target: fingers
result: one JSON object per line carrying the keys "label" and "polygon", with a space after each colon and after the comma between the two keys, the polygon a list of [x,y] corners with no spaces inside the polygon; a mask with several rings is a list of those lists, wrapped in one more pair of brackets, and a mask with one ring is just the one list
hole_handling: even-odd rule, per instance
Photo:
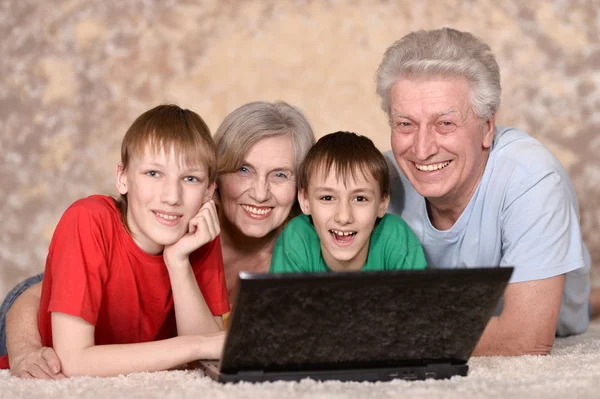
{"label": "fingers", "polygon": [[199,237],[201,236],[205,236],[205,243],[214,240],[220,233],[220,226],[214,201],[211,200],[205,203],[193,219],[191,219],[189,223],[189,232]]}
{"label": "fingers", "polygon": [[53,348],[47,347],[43,347],[41,353],[42,357],[46,362],[50,372],[56,374],[60,372],[61,366],[60,361]]}
{"label": "fingers", "polygon": [[36,378],[40,378],[44,379],[53,378],[51,377],[54,373],[55,374],[50,368],[46,362],[42,360],[41,362],[36,364],[32,364],[28,367],[28,371]]}
{"label": "fingers", "polygon": [[53,379],[51,375],[52,373],[43,369],[40,365],[36,364],[31,364],[28,368],[28,374],[30,374],[33,378],[42,379]]}
{"label": "fingers", "polygon": [[[43,347],[41,351],[41,360],[35,364],[50,378],[55,379],[61,379],[65,377],[60,371],[60,362],[53,348],[47,347]],[[37,378],[45,378],[43,377],[37,377],[37,374],[31,373]]]}
{"label": "fingers", "polygon": [[18,377],[28,379],[34,378],[39,379],[52,379],[56,380],[65,378],[64,374],[60,372],[60,361],[52,348],[47,347],[43,347],[29,353],[25,356],[16,357],[11,363],[11,375]]}
{"label": "fingers", "polygon": [[28,379],[44,379],[48,380],[52,379],[54,380],[58,380],[66,378],[64,374],[60,373],[52,373],[48,374],[41,368],[36,365],[32,365],[29,367],[29,371],[23,371],[11,372],[12,375],[19,378]]}
{"label": "fingers", "polygon": [[176,264],[180,264],[182,260],[187,260],[190,254],[202,246],[215,239],[220,233],[220,229],[218,217],[214,201],[210,200],[203,205],[198,212],[188,223],[188,232],[185,234],[175,243],[166,247],[163,255],[169,267]]}
{"label": "fingers", "polygon": [[203,214],[205,216],[205,220],[208,228],[211,234],[212,239],[216,238],[216,237],[220,232],[220,228],[218,216],[215,204],[212,199],[204,204],[199,213]]}

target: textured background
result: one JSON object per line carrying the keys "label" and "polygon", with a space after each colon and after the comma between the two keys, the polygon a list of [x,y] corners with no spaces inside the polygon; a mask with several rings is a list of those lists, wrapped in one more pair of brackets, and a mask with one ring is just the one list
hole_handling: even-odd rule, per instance
{"label": "textured background", "polygon": [[568,0],[525,2],[519,0],[359,1],[161,1],[157,0],[101,1],[62,1],[14,0],[0,2],[0,237],[0,298],[20,279],[42,270],[51,234],[64,209],[76,199],[95,193],[114,193],[114,172],[123,133],[138,114],[162,102],[174,102],[200,113],[213,131],[228,112],[249,101],[283,99],[304,109],[318,136],[337,130],[352,130],[372,137],[381,150],[389,149],[389,130],[374,91],[374,73],[384,50],[395,40],[412,30],[449,26],[475,33],[491,45],[501,67],[503,92],[499,124],[518,126],[541,140],[557,155],[572,177],[580,200],[583,233],[596,264],[593,276],[600,286],[600,211],[596,209],[600,193],[600,71],[600,13],[598,0]]}

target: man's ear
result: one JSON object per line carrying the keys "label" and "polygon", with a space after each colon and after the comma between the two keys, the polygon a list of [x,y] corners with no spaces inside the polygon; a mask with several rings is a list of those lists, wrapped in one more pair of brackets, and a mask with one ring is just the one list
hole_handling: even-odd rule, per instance
{"label": "man's ear", "polygon": [[484,149],[489,149],[491,146],[493,142],[495,134],[495,115],[494,115],[487,121],[486,121],[483,127],[484,131],[483,146]]}
{"label": "man's ear", "polygon": [[304,190],[299,190],[298,193],[298,201],[302,211],[305,215],[310,215],[310,205],[308,200],[306,191]]}
{"label": "man's ear", "polygon": [[120,161],[116,168],[116,187],[118,191],[121,195],[123,195],[127,194],[128,190],[127,183],[127,179],[126,172],[124,166]]}
{"label": "man's ear", "polygon": [[205,203],[213,198],[216,188],[216,183],[212,182],[214,183],[209,184],[206,190],[203,203]]}
{"label": "man's ear", "polygon": [[379,205],[378,213],[378,217],[381,218],[386,214],[389,204],[390,200],[390,196],[389,195],[385,195],[382,199]]}

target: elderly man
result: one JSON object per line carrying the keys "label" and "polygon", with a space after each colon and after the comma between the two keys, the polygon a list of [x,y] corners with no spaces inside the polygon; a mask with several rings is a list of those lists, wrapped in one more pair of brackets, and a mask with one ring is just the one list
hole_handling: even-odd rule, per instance
{"label": "elderly man", "polygon": [[387,49],[377,73],[377,90],[390,123],[392,151],[387,154],[393,174],[392,199],[389,212],[401,215],[409,224],[422,242],[428,262],[432,267],[449,268],[492,266],[514,266],[514,273],[505,292],[502,311],[490,320],[475,351],[477,355],[548,354],[556,336],[586,332],[589,320],[589,282],[590,256],[582,241],[576,197],[569,177],[556,158],[539,142],[518,129],[496,126],[495,115],[499,108],[501,91],[499,68],[489,47],[470,33],[446,29],[410,33]]}

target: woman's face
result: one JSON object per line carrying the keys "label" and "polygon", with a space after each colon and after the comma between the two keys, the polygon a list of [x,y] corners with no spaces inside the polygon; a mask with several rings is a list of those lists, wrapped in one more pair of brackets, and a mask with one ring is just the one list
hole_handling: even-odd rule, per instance
{"label": "woman's face", "polygon": [[296,184],[294,172],[294,156],[292,140],[288,134],[262,139],[254,144],[249,150],[245,157],[241,167],[236,172],[220,175],[218,183],[222,215],[245,236],[258,238],[263,237],[282,226],[289,215],[296,198]]}

